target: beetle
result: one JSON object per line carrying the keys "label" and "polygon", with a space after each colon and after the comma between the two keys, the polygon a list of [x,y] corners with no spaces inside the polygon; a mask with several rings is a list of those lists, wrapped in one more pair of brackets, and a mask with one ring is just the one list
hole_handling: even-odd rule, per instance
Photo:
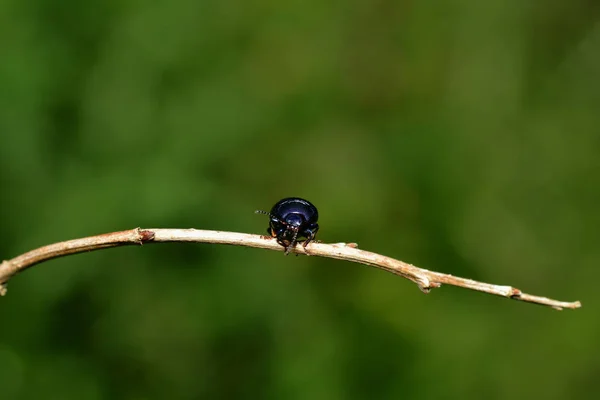
{"label": "beetle", "polygon": [[267,233],[276,239],[279,244],[285,248],[285,255],[289,254],[290,250],[296,245],[300,238],[307,238],[303,243],[304,249],[314,239],[319,227],[318,222],[318,210],[313,204],[306,200],[296,197],[289,197],[281,200],[276,203],[269,212],[257,210],[256,213],[268,215],[270,219],[269,226],[267,229]]}

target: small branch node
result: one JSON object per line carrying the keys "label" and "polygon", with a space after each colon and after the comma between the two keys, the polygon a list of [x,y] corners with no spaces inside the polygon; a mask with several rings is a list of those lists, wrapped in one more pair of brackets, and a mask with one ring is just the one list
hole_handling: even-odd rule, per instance
{"label": "small branch node", "polygon": [[511,291],[510,296],[512,298],[519,298],[522,294],[521,290],[520,290],[516,288],[511,288],[510,291]]}
{"label": "small branch node", "polygon": [[[341,248],[358,248],[358,244],[356,243],[352,243],[340,242],[338,243],[333,243],[332,246],[333,246]],[[321,243],[320,241],[316,241],[316,243]]]}
{"label": "small branch node", "polygon": [[430,293],[431,289],[434,288],[438,287],[440,285],[436,285],[436,283],[431,281],[428,277],[424,276],[418,276],[416,277],[415,277],[414,281],[422,292],[426,294]]}
{"label": "small branch node", "polygon": [[155,233],[151,230],[145,230],[138,228],[138,232],[140,239],[140,245],[144,244],[143,243],[152,241],[155,237]]}
{"label": "small branch node", "polygon": [[417,282],[417,284],[419,288],[422,292],[426,294],[430,293],[431,289],[437,288],[441,287],[441,283],[428,281],[427,285]]}

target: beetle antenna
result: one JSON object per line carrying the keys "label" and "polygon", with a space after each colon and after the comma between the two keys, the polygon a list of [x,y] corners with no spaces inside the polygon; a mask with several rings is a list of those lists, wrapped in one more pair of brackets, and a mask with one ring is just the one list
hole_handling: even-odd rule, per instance
{"label": "beetle antenna", "polygon": [[273,215],[269,212],[268,212],[261,210],[257,210],[256,209],[255,214],[263,214],[269,216],[272,220],[276,221],[285,225],[287,225],[286,223]]}

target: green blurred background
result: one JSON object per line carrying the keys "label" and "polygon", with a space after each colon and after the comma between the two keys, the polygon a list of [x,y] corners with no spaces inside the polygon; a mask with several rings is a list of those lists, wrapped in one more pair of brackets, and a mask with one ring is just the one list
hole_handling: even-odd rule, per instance
{"label": "green blurred background", "polygon": [[268,219],[253,213],[287,196],[305,197],[319,207],[322,242],[349,242],[430,269],[499,284],[510,284],[530,293],[584,303],[581,310],[563,312],[446,286],[424,296],[412,283],[374,268],[316,257],[284,257],[282,253],[218,245],[162,244],[114,249],[49,261],[11,280],[7,297],[0,299],[0,399],[434,399],[597,398],[600,369],[598,301],[600,162],[600,3],[594,0],[504,1],[243,1],[1,0],[0,11],[0,259],[7,259],[39,246],[73,238],[137,227],[194,228],[264,233]]}

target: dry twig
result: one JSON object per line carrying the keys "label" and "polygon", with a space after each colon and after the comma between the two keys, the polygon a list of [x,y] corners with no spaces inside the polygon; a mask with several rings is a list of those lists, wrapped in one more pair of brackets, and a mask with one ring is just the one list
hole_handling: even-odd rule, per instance
{"label": "dry twig", "polygon": [[[158,242],[188,242],[226,244],[268,249],[279,251],[285,250],[273,238],[258,235],[229,232],[188,229],[143,229],[138,228],[127,231],[116,232],[56,243],[33,250],[0,264],[0,295],[6,294],[6,282],[16,274],[32,266],[47,260],[68,255],[111,247]],[[558,310],[565,308],[575,309],[581,307],[580,301],[564,302],[527,294],[513,287],[494,285],[427,270],[381,255],[357,249],[357,244],[348,243],[328,244],[311,242],[305,250],[302,246],[297,246],[291,252],[326,257],[359,263],[379,268],[404,277],[417,284],[423,292],[428,293],[430,289],[439,287],[443,284],[453,285],[517,300],[548,306]]]}

